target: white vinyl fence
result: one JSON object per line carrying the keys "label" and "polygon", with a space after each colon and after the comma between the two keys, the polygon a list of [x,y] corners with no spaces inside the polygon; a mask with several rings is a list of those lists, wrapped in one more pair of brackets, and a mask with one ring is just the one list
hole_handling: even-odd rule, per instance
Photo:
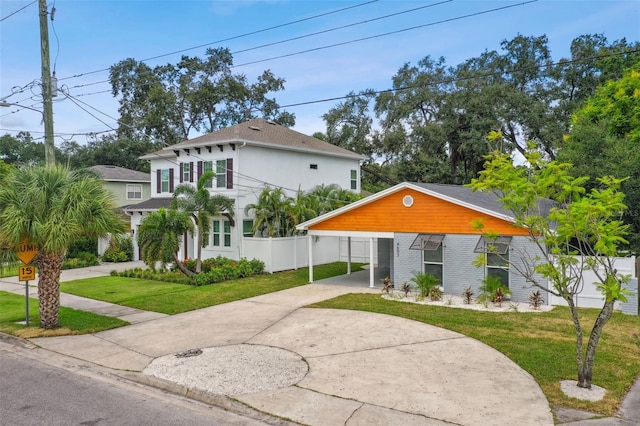
{"label": "white vinyl fence", "polygon": [[[308,244],[306,235],[280,238],[264,238],[248,237],[242,238],[242,256],[248,259],[261,259],[265,264],[265,271],[271,273],[286,270],[296,269],[308,266]],[[315,265],[348,260],[348,238],[322,236],[324,237],[314,237],[312,241],[313,247],[313,261]],[[351,261],[369,263],[369,239],[351,238]]]}
{"label": "white vinyl fence", "polygon": [[[576,297],[576,305],[580,307],[595,308],[602,308],[604,301],[604,296],[595,283],[599,281],[594,271],[584,271],[582,281],[582,291]],[[629,297],[631,306],[635,306],[635,314],[637,314],[638,286],[638,282],[636,274],[636,257],[629,257],[627,258],[615,258],[614,263],[615,267],[620,274],[627,275],[631,275],[632,279],[630,289],[634,294]],[[551,305],[558,305],[567,306],[567,302],[562,298],[550,295],[550,301]],[[622,307],[620,302],[616,302],[615,309],[621,309],[625,312],[625,307]]]}

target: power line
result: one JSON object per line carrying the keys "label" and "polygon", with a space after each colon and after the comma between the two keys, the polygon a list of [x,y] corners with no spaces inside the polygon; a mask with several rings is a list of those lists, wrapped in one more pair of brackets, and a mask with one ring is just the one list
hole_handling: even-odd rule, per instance
{"label": "power line", "polygon": [[[223,39],[171,52],[147,58],[140,61],[141,62],[145,62],[180,53],[201,48],[204,47],[253,35],[288,26],[322,17],[352,9],[367,5],[372,3],[376,3],[379,0],[371,0],[351,6],[315,15],[305,18],[257,30]],[[109,71],[111,67],[101,69],[83,73],[59,79],[60,80],[64,80],[102,72]]]}
{"label": "power line", "polygon": [[[378,38],[436,25],[468,18],[528,4],[537,2],[539,0],[530,0],[523,2],[481,11],[420,25],[366,37],[318,47],[267,58],[240,64],[232,65],[231,68],[235,68],[299,55],[306,53],[332,48]],[[297,37],[283,40],[261,46],[253,47],[230,53],[233,54],[249,51],[264,47],[283,43],[344,28],[353,25],[357,25],[393,16],[423,8],[437,6],[454,0],[447,0],[438,3],[430,4],[430,5],[399,12],[344,26],[331,28],[326,30]],[[69,88],[75,88],[111,82],[108,79],[100,81],[72,86]],[[143,59],[141,62],[147,61]]]}
{"label": "power line", "polygon": [[4,17],[0,19],[0,22],[2,22],[14,15],[25,9],[30,6],[36,3],[38,1],[36,0],[35,0],[30,3]]}

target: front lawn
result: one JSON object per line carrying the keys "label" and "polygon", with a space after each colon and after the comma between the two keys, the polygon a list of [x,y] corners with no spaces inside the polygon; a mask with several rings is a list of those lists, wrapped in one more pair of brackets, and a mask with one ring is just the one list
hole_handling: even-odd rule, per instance
{"label": "front lawn", "polygon": [[[501,312],[487,312],[408,303],[386,300],[377,295],[359,294],[350,294],[311,305],[310,307],[358,310],[399,316],[455,331],[481,341],[503,353],[532,375],[539,384],[551,404],[586,410],[607,415],[614,414],[624,396],[640,372],[640,317],[616,313],[606,325],[598,347],[594,371],[593,383],[608,390],[605,398],[598,402],[590,402],[569,398],[561,391],[559,382],[563,380],[577,380],[577,371],[575,357],[575,334],[568,307],[555,307],[552,311],[535,313]],[[587,336],[598,313],[597,309],[581,309],[581,320],[584,328],[583,333]],[[437,360],[434,360],[433,368],[437,368]]]}
{"label": "front lawn", "polygon": [[60,328],[53,330],[45,330],[38,327],[40,320],[38,309],[38,300],[30,298],[29,303],[29,327],[16,323],[25,320],[25,297],[21,295],[0,291],[0,332],[14,335],[24,338],[29,338],[62,335],[95,333],[96,332],[123,326],[130,323],[116,318],[108,317],[64,307],[59,307],[59,314]]}
{"label": "front lawn", "polygon": [[[114,276],[85,279],[60,283],[62,292],[118,304],[144,310],[170,314],[175,314],[242,299],[308,284],[308,267],[296,270],[267,274],[202,286],[196,286]],[[347,273],[347,264],[342,261],[330,264],[314,266],[314,279],[318,280]],[[352,264],[354,272],[360,269],[361,264]]]}

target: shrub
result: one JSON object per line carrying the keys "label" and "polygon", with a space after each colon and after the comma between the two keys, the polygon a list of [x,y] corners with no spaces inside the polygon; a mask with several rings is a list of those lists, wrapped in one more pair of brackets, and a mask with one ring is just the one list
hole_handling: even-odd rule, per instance
{"label": "shrub", "polygon": [[443,292],[441,288],[438,286],[434,286],[436,287],[431,288],[429,292],[429,297],[431,301],[438,301],[442,299]]}
{"label": "shrub", "polygon": [[110,238],[109,246],[102,256],[102,260],[106,262],[124,262],[133,260],[133,243],[131,238],[127,235],[115,235]]}
{"label": "shrub", "polygon": [[77,258],[79,254],[84,252],[92,254],[97,256],[98,252],[98,243],[96,238],[92,238],[86,237],[80,237],[76,239],[69,245],[67,255],[70,258]]}
{"label": "shrub", "polygon": [[474,294],[473,289],[472,291],[471,286],[467,286],[463,291],[462,296],[465,304],[471,304],[472,298]]}
{"label": "shrub", "polygon": [[78,257],[68,257],[63,261],[62,269],[72,269],[98,265],[99,261],[97,256],[93,254],[84,252],[85,253],[78,253]]}
{"label": "shrub", "polygon": [[509,289],[505,286],[504,286],[499,278],[494,276],[488,276],[483,279],[482,284],[479,288],[479,290],[481,293],[478,298],[478,302],[485,304],[489,302],[501,304],[505,296],[512,294]]}
{"label": "shrub", "polygon": [[428,296],[433,288],[439,286],[440,280],[434,276],[430,274],[422,273],[417,273],[411,280],[418,288],[419,293],[418,296],[423,299]]}

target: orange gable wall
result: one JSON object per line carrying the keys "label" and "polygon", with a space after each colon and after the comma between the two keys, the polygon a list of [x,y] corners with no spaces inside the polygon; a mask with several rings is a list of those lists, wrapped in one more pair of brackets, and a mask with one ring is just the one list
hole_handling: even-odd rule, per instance
{"label": "orange gable wall", "polygon": [[[309,230],[329,230],[352,231],[424,233],[465,234],[478,234],[482,233],[473,229],[472,221],[482,218],[486,230],[494,231],[504,235],[529,235],[525,229],[519,228],[508,222],[444,200],[409,189],[404,189],[380,199],[324,221],[310,227]],[[402,204],[402,198],[407,195],[412,195],[415,204],[408,208]]]}

